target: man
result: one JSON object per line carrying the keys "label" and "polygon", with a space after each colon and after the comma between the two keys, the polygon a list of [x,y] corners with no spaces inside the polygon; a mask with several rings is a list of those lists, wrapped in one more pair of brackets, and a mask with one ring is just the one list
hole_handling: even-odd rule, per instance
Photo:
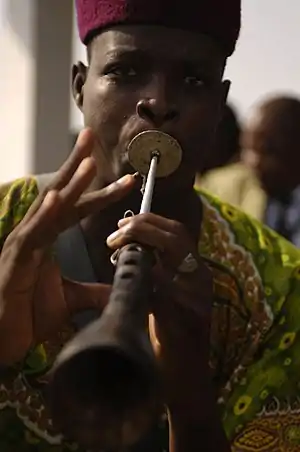
{"label": "man", "polygon": [[250,122],[244,137],[244,162],[252,170],[265,194],[265,209],[262,213],[264,222],[300,248],[300,178],[298,169],[300,164],[300,132],[299,128],[300,118],[300,100],[293,97],[277,97],[268,100],[260,105],[256,114]]}
{"label": "man", "polygon": [[[72,155],[55,176],[47,190],[39,190],[40,178],[28,177],[1,188],[1,236],[3,245],[0,262],[1,279],[0,360],[3,367],[1,391],[1,446],[3,451],[56,451],[83,450],[62,438],[53,428],[46,411],[42,391],[49,367],[63,344],[86,319],[81,316],[90,310],[101,312],[108,300],[114,269],[110,262],[111,253],[128,242],[137,241],[156,250],[159,261],[154,272],[156,291],[152,301],[151,336],[160,366],[169,421],[170,447],[172,451],[236,451],[297,450],[299,443],[297,396],[299,368],[297,346],[299,342],[298,300],[299,294],[299,252],[268,229],[249,219],[243,213],[207,195],[197,194],[193,188],[195,171],[210,148],[230,83],[221,81],[226,61],[233,51],[240,26],[240,1],[193,1],[77,0],[77,10],[80,35],[88,49],[89,67],[80,63],[73,67],[73,91],[78,107],[82,110],[87,128],[81,133]],[[173,135],[183,147],[183,160],[177,172],[156,185],[152,213],[119,220],[128,209],[138,212],[141,198],[140,183],[126,163],[126,146],[137,133],[149,129],[158,129]],[[82,262],[87,255],[95,277],[88,278]],[[148,447],[150,439],[139,450],[161,450],[166,444]],[[61,269],[59,252],[63,247],[65,260]],[[78,233],[76,246],[72,246],[72,231]],[[77,280],[69,276],[75,268],[79,276]],[[84,238],[78,260],[79,238]],[[86,425],[86,413],[82,412],[82,424]],[[192,268],[183,265],[190,261]]]}
{"label": "man", "polygon": [[300,101],[293,97],[275,97],[264,101],[256,107],[245,129],[242,141],[243,150],[241,163],[231,165],[226,168],[212,172],[203,182],[203,187],[221,197],[226,201],[238,206],[246,212],[263,222],[299,247],[300,243],[300,224],[299,220],[300,208],[300,200],[299,189],[300,179],[298,170],[300,162],[300,135],[299,131],[300,115]]}

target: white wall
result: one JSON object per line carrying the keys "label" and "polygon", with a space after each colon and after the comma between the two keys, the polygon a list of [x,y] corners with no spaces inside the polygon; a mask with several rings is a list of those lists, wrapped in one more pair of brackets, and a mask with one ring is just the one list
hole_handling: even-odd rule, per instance
{"label": "white wall", "polygon": [[[73,21],[73,63],[80,61],[87,63],[86,56],[85,46],[82,45],[79,39],[78,34],[75,14],[74,12]],[[82,126],[83,122],[82,120],[82,116],[75,104],[71,96],[70,106],[71,112],[70,110],[70,115],[71,127],[74,131],[79,130]]]}
{"label": "white wall", "polygon": [[70,72],[72,56],[72,22],[73,2],[69,0],[0,0],[0,59],[1,65],[0,102],[0,183],[9,180],[29,174],[56,170],[65,159],[70,150],[69,126],[70,122]]}
{"label": "white wall", "polygon": [[300,96],[300,0],[243,0],[243,26],[240,41],[236,53],[229,61],[227,75],[232,81],[231,97],[240,110],[242,115],[246,113],[251,105],[263,96],[278,92],[282,93],[291,92]]}
{"label": "white wall", "polygon": [[[243,26],[240,39],[236,53],[229,61],[226,74],[232,81],[231,100],[236,104],[242,116],[247,114],[249,107],[261,97],[273,92],[294,92],[300,95],[300,0],[243,0]],[[76,32],[74,30],[74,59],[77,60],[85,56],[84,50],[78,39]],[[81,127],[81,117],[72,103],[72,127]]]}
{"label": "white wall", "polygon": [[20,176],[28,172],[30,164],[30,156],[28,150],[32,148],[33,142],[33,135],[32,131],[34,118],[33,103],[32,99],[34,95],[34,72],[33,43],[34,5],[31,0],[0,0],[0,59],[1,63],[0,104],[0,156],[1,160],[0,171],[0,182]]}

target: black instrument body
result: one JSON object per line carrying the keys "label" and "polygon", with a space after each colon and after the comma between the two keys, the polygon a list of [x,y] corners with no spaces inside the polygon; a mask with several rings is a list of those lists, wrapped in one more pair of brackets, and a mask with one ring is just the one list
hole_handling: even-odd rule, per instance
{"label": "black instrument body", "polygon": [[[152,427],[163,405],[158,369],[148,334],[148,318],[153,290],[152,269],[155,261],[153,251],[135,242],[119,250],[111,295],[109,301],[100,318],[90,324],[82,330],[63,348],[52,368],[49,389],[49,406],[54,425],[68,438],[75,441],[88,450],[103,450],[108,451],[121,450],[137,444]],[[172,137],[157,131],[147,131],[138,135],[129,146],[129,158],[136,170],[143,169],[148,158],[148,171],[141,209],[141,213],[150,211],[154,182],[158,172],[162,178],[176,170],[181,160],[181,149],[178,144]],[[144,156],[138,153],[139,148],[144,151]]]}

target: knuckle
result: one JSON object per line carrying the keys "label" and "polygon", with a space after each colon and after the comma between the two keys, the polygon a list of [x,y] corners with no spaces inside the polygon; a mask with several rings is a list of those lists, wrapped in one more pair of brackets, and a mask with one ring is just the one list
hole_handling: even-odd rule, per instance
{"label": "knuckle", "polygon": [[152,215],[151,213],[140,213],[138,214],[134,217],[133,217],[136,221],[141,222],[148,222]]}
{"label": "knuckle", "polygon": [[179,247],[178,239],[174,234],[170,232],[166,232],[166,247],[170,250],[174,250]]}
{"label": "knuckle", "polygon": [[18,245],[24,238],[24,232],[21,231],[25,228],[22,227],[22,221],[17,227],[13,229],[7,237],[5,241],[5,245],[6,247],[10,246],[10,247]]}
{"label": "knuckle", "polygon": [[15,236],[13,238],[13,245],[15,249],[17,252],[21,252],[30,247],[30,235],[27,227],[20,227],[16,232]]}
{"label": "knuckle", "polygon": [[137,225],[133,223],[128,225],[124,228],[124,236],[127,241],[130,241],[135,239],[137,235],[138,231],[138,229]]}
{"label": "knuckle", "polygon": [[147,214],[139,214],[135,215],[130,218],[130,222],[128,225],[129,227],[129,225],[134,228],[136,228],[140,227],[141,224],[146,222],[147,220]]}
{"label": "knuckle", "polygon": [[99,198],[103,204],[108,204],[112,202],[116,199],[117,199],[120,193],[120,188],[117,182],[113,182],[113,183],[104,188],[100,190],[99,194]]}
{"label": "knuckle", "polygon": [[42,190],[39,194],[38,198],[37,199],[37,204],[40,206],[43,202],[49,191],[52,189],[51,184],[46,187],[42,189]]}
{"label": "knuckle", "polygon": [[5,265],[9,265],[9,262],[17,261],[23,256],[27,254],[26,252],[30,247],[27,234],[23,232],[22,228],[18,231],[14,231],[6,238],[1,254],[1,260]]}
{"label": "knuckle", "polygon": [[181,223],[177,221],[173,220],[172,223],[172,229],[176,235],[181,236],[185,235],[185,228],[182,223]]}

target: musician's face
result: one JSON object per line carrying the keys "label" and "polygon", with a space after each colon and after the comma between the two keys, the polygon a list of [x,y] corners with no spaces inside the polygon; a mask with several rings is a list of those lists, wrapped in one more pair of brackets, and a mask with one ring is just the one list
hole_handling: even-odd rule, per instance
{"label": "musician's face", "polygon": [[89,49],[89,67],[85,68],[81,63],[73,68],[73,88],[75,99],[83,113],[85,124],[93,129],[97,138],[95,153],[99,169],[99,178],[106,183],[128,171],[124,158],[124,150],[132,138],[139,132],[149,129],[159,129],[175,137],[183,148],[183,158],[181,166],[169,180],[168,187],[176,187],[192,186],[196,170],[200,170],[207,157],[219,118],[228,93],[228,83],[221,83],[225,60],[216,44],[208,37],[194,33],[161,27],[147,26],[121,26],[104,32],[94,39]]}

